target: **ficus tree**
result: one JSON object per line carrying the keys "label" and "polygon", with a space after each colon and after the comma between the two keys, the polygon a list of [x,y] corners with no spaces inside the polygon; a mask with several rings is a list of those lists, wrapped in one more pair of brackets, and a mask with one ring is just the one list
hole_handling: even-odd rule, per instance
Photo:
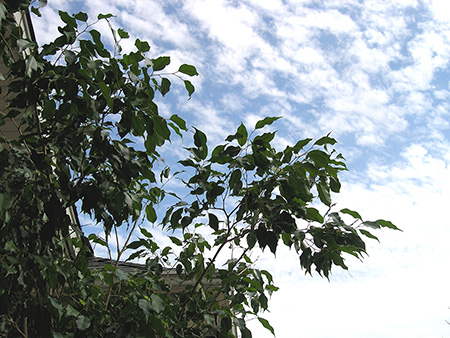
{"label": "ficus tree", "polygon": [[[110,28],[115,44],[112,51],[106,47],[95,24],[112,16],[101,14],[92,22],[84,12],[72,14],[60,11],[59,36],[52,42],[41,46],[25,35],[15,12],[40,14],[38,8],[26,0],[0,2],[0,51],[6,71],[2,75],[2,98],[5,102],[0,119],[0,125],[12,124],[16,131],[15,137],[0,136],[0,335],[7,337],[115,337],[233,337],[239,332],[242,337],[252,337],[245,320],[251,316],[274,334],[272,326],[261,315],[268,307],[268,297],[277,289],[269,271],[257,269],[252,259],[252,250],[261,249],[276,253],[279,246],[288,246],[300,256],[300,268],[311,274],[314,270],[328,278],[334,265],[346,269],[345,253],[362,259],[365,252],[364,238],[377,239],[369,230],[385,227],[397,229],[390,221],[364,221],[358,213],[349,209],[335,210],[331,195],[340,192],[339,172],[346,170],[345,159],[332,148],[337,141],[328,135],[314,141],[308,137],[280,151],[272,145],[276,134],[265,127],[276,123],[277,117],[266,117],[249,128],[242,124],[219,145],[211,146],[202,130],[189,126],[178,114],[165,118],[159,114],[155,97],[168,94],[173,80],[185,86],[189,98],[195,91],[189,78],[198,75],[195,66],[184,64],[171,74],[164,70],[170,63],[169,56],[151,57],[149,43],[136,39],[134,52],[123,53],[119,41],[129,38],[127,31]],[[162,169],[160,150],[174,137],[193,138],[184,160]],[[105,263],[94,269],[91,244],[102,245],[111,253],[110,239],[119,233],[125,234],[126,242],[117,244],[117,254],[105,258]],[[75,216],[82,212],[104,227],[105,236],[83,234]],[[152,233],[156,226],[165,231],[172,244],[164,247]],[[166,181],[178,178],[184,185],[183,194],[166,189]],[[140,266],[123,263],[125,259],[146,262]],[[136,146],[136,139],[142,139],[142,147]]]}

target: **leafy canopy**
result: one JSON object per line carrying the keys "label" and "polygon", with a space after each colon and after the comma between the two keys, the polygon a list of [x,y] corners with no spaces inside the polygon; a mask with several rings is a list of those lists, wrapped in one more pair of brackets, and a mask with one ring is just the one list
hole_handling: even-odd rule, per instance
{"label": "leafy canopy", "polygon": [[[123,53],[119,43],[130,34],[110,26],[115,45],[109,49],[94,24],[112,18],[111,14],[101,14],[92,22],[84,12],[72,14],[60,11],[59,37],[42,47],[26,36],[11,14],[29,8],[28,0],[0,2],[0,53],[7,70],[2,75],[2,98],[5,102],[0,119],[0,126],[14,128],[14,137],[0,134],[0,333],[6,336],[96,337],[100,336],[197,337],[232,337],[239,331],[242,337],[252,337],[245,319],[256,317],[263,326],[274,334],[272,326],[261,315],[268,307],[268,297],[277,290],[269,271],[256,269],[250,252],[258,248],[275,253],[282,244],[294,249],[300,257],[300,268],[311,274],[313,270],[328,278],[334,264],[347,270],[344,253],[362,258],[365,253],[364,237],[377,239],[369,230],[383,227],[397,229],[392,223],[382,220],[367,222],[351,209],[333,210],[332,194],[340,191],[339,172],[346,169],[344,158],[332,148],[337,141],[328,135],[318,140],[303,139],[279,152],[272,144],[277,133],[266,130],[280,117],[265,117],[251,129],[242,124],[220,144],[212,147],[202,130],[188,127],[183,118],[175,114],[165,119],[159,113],[155,98],[169,94],[173,79],[185,86],[189,99],[195,88],[188,78],[198,75],[195,66],[183,64],[173,73],[167,73],[170,56],[151,57],[149,43],[136,39],[134,52]],[[192,145],[186,149],[186,157],[174,166],[180,170],[176,174],[168,167],[161,171],[157,163],[163,163],[159,151],[171,138],[185,135],[189,128],[193,132]],[[77,213],[84,213],[103,226],[105,237],[94,234],[84,236],[77,220]],[[168,190],[164,184],[177,176],[184,185],[183,198]],[[106,259],[93,258],[90,244],[104,246],[110,255]],[[173,245],[163,246],[154,236],[155,227],[165,230]],[[110,240],[120,232],[126,234],[126,241],[118,246],[114,256]],[[146,262],[143,266],[124,264],[125,257]],[[161,214],[155,210],[174,198],[178,199]],[[325,205],[327,212],[320,212],[316,204]],[[39,8],[31,5],[31,11],[39,16]],[[143,147],[136,147],[136,139],[141,139]],[[226,260],[230,247],[234,255]]]}

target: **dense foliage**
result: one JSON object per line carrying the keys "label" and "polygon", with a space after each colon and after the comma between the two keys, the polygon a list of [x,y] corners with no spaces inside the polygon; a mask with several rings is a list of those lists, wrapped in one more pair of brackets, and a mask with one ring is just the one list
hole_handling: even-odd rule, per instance
{"label": "dense foliage", "polygon": [[[270,272],[254,268],[250,253],[253,248],[267,249],[275,254],[279,245],[291,246],[299,255],[301,268],[310,273],[314,270],[328,278],[333,264],[346,269],[344,253],[360,258],[366,252],[362,237],[377,238],[366,229],[385,227],[396,229],[389,221],[364,222],[357,212],[346,209],[333,212],[331,195],[340,191],[338,173],[346,168],[343,157],[332,149],[336,141],[328,135],[318,140],[304,139],[280,152],[271,145],[276,133],[264,130],[279,118],[269,117],[261,120],[250,131],[242,124],[221,144],[209,150],[206,134],[192,127],[193,141],[185,159],[179,162],[183,172],[179,176],[185,187],[182,200],[163,186],[174,174],[155,165],[162,159],[158,152],[172,137],[188,135],[186,122],[176,114],[166,119],[158,113],[155,96],[169,93],[172,78],[184,85],[190,97],[195,88],[187,78],[198,75],[194,66],[184,64],[173,74],[163,72],[171,60],[168,56],[148,57],[150,45],[137,39],[134,52],[122,53],[119,40],[128,38],[126,31],[110,29],[115,41],[114,52],[105,47],[94,23],[112,16],[100,14],[91,24],[86,13],[59,13],[63,23],[58,29],[60,35],[54,42],[38,47],[35,41],[26,38],[11,13],[29,8],[28,0],[0,2],[0,52],[8,73],[3,74],[2,98],[7,101],[0,117],[0,125],[14,123],[18,136],[10,139],[0,134],[0,335],[7,337],[100,337],[207,337],[231,337],[238,329],[243,337],[252,337],[244,319],[256,316],[263,326],[273,332],[273,328],[260,314],[268,309],[268,298],[275,288]],[[77,212],[85,213],[105,228],[106,239],[90,233],[89,240],[109,249],[109,234],[126,233],[127,240],[118,249],[117,256],[96,269],[90,267],[93,253],[74,216]],[[160,247],[148,224],[165,229],[174,246]],[[130,273],[121,261],[125,258],[146,260],[145,267]],[[155,206],[169,196],[179,199],[161,215],[157,214]],[[325,205],[326,213],[320,212],[312,203]],[[234,259],[223,259],[232,246]],[[142,138],[144,147],[136,148],[136,138]],[[37,7],[31,11],[39,15]]]}

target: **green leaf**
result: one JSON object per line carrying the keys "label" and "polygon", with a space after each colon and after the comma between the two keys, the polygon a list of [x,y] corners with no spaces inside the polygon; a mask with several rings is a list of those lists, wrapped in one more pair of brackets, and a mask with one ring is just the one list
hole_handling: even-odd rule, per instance
{"label": "green leaf", "polygon": [[182,246],[183,244],[180,239],[177,239],[179,238],[173,236],[169,236],[170,240],[176,245],[178,246]]}
{"label": "green leaf", "polygon": [[80,20],[78,21],[86,22],[88,20],[88,16],[87,14],[83,12],[79,12],[74,15],[75,19]]}
{"label": "green leaf", "polygon": [[317,209],[310,207],[308,208],[306,208],[306,215],[307,219],[321,223],[325,222],[324,221],[323,217],[319,212]]}
{"label": "green leaf", "polygon": [[150,315],[153,309],[150,301],[146,299],[139,299],[138,304],[139,308],[141,308],[146,316],[147,317]]}
{"label": "green leaf", "polygon": [[402,231],[402,230],[395,226],[392,222],[380,219],[376,221],[381,227],[385,227],[390,229]]}
{"label": "green leaf", "polygon": [[59,15],[62,21],[66,23],[67,25],[71,27],[71,28],[76,27],[76,23],[75,18],[71,17],[67,12],[62,11],[58,11],[59,13]]}
{"label": "green leaf", "polygon": [[194,143],[199,150],[200,152],[200,157],[202,160],[206,158],[207,156],[208,151],[207,144],[207,138],[205,134],[201,131],[196,128],[193,129],[195,129],[194,138]]}
{"label": "green leaf", "polygon": [[152,121],[153,121],[154,125],[154,130],[159,137],[163,140],[169,140],[170,138],[170,131],[167,125],[167,124],[166,120],[159,116],[155,116]]}
{"label": "green leaf", "polygon": [[106,100],[108,105],[112,110],[113,108],[113,100],[111,97],[111,91],[110,87],[105,84],[104,82],[101,82],[97,84],[102,94]]}
{"label": "green leaf", "polygon": [[282,117],[267,117],[257,122],[255,126],[255,129],[260,129],[267,125],[270,125],[275,121],[281,118]]}
{"label": "green leaf", "polygon": [[237,133],[241,135],[243,135],[237,139],[240,146],[243,146],[247,141],[248,134],[247,131],[246,127],[241,123],[237,130]]}
{"label": "green leaf", "polygon": [[12,205],[12,200],[10,196],[9,195],[1,194],[0,195],[0,211],[4,212],[5,210],[10,208]]}
{"label": "green leaf", "polygon": [[258,318],[259,322],[268,330],[275,336],[274,330],[273,328],[266,319],[259,317]]}
{"label": "green leaf", "polygon": [[157,218],[156,212],[153,206],[151,205],[147,205],[146,210],[146,214],[148,221],[152,223],[156,222]]}
{"label": "green leaf", "polygon": [[131,278],[130,277],[127,273],[120,269],[118,269],[115,271],[117,278],[118,276],[119,280],[123,281],[127,281]]}
{"label": "green leaf", "polygon": [[211,213],[208,214],[209,220],[209,225],[213,230],[217,231],[219,228],[219,221],[216,215],[215,215]]}
{"label": "green leaf", "polygon": [[74,308],[69,304],[68,304],[66,308],[66,312],[68,316],[72,317],[76,317],[80,314],[79,311]]}
{"label": "green leaf", "polygon": [[337,141],[335,139],[328,136],[325,136],[317,140],[314,144],[315,145],[324,145],[329,144],[333,145],[337,143]]}
{"label": "green leaf", "polygon": [[230,177],[229,184],[230,189],[232,189],[233,193],[234,194],[238,194],[243,185],[241,179],[242,175],[241,170],[237,169],[233,171]]}
{"label": "green leaf", "polygon": [[369,238],[377,240],[379,243],[379,239],[375,236],[373,235],[368,231],[363,229],[359,229],[360,233],[364,235]]}
{"label": "green leaf", "polygon": [[185,64],[184,64],[180,66],[178,71],[182,73],[190,76],[194,76],[199,75],[195,67],[191,65]]}
{"label": "green leaf", "polygon": [[350,210],[350,209],[345,208],[340,211],[340,212],[346,214],[350,215],[351,216],[356,219],[362,220],[362,219],[359,213],[355,211]]}
{"label": "green leaf", "polygon": [[103,19],[107,19],[113,17],[113,15],[109,13],[107,14],[100,14],[102,13],[98,14],[97,18],[98,20]]}
{"label": "green leaf", "polygon": [[[1,26],[1,21],[5,19],[8,12],[8,11],[5,6],[1,1],[0,4],[0,28]],[[40,13],[36,14],[39,15],[39,14]]]}
{"label": "green leaf", "polygon": [[246,241],[247,239],[247,244],[249,249],[252,249],[255,245],[257,241],[257,239],[256,235],[254,231],[250,231],[247,236]]}
{"label": "green leaf", "polygon": [[169,92],[171,84],[170,80],[169,80],[166,78],[162,78],[160,88],[159,88],[161,93],[163,96],[168,92]]}
{"label": "green leaf", "polygon": [[[141,41],[140,39],[136,39],[135,44],[136,48],[142,53],[148,52],[150,49],[150,45],[145,41]],[[150,60],[151,64],[154,65],[155,60]],[[153,70],[155,70],[154,68]]]}
{"label": "green leaf", "polygon": [[319,198],[322,202],[323,203],[328,206],[331,206],[332,201],[331,200],[330,192],[328,186],[322,182],[319,182],[316,186],[318,191],[319,197]]}
{"label": "green leaf", "polygon": [[63,55],[64,53],[65,60],[67,64],[71,64],[75,62],[77,58],[77,54],[70,50],[64,50]]}
{"label": "green leaf", "polygon": [[164,310],[165,306],[165,304],[163,300],[158,295],[154,294],[152,294],[151,297],[151,305],[152,309],[158,313],[159,313]]}
{"label": "green leaf", "polygon": [[34,56],[33,55],[29,55],[25,60],[25,67],[26,71],[25,73],[27,77],[31,77],[33,72],[34,70],[35,72],[38,68],[38,64]]}
{"label": "green leaf", "polygon": [[318,166],[323,167],[327,167],[329,163],[330,159],[327,153],[324,152],[316,149],[311,151],[307,154],[307,157],[314,161],[314,163]]}
{"label": "green leaf", "polygon": [[190,99],[195,90],[195,88],[190,81],[186,80],[184,82],[186,90],[188,91],[189,97]]}
{"label": "green leaf", "polygon": [[297,153],[302,149],[313,139],[309,138],[306,138],[308,139],[299,140],[293,148],[296,153]]}
{"label": "green leaf", "polygon": [[50,301],[52,305],[58,312],[58,317],[61,318],[64,312],[64,309],[61,303],[56,299],[50,296],[49,297]]}
{"label": "green leaf", "polygon": [[245,327],[240,329],[241,335],[242,338],[252,338],[252,334],[250,330],[249,329]]}
{"label": "green leaf", "polygon": [[153,236],[149,231],[144,228],[140,227],[140,230],[143,235],[148,238],[152,238]]}
{"label": "green leaf", "polygon": [[163,70],[166,66],[170,64],[170,57],[166,56],[161,56],[163,57],[159,57],[156,59],[152,59],[152,61],[153,67],[152,65],[153,71],[159,71]]}
{"label": "green leaf", "polygon": [[33,42],[28,40],[20,39],[16,42],[19,48],[19,52],[22,52],[28,48],[32,49],[37,45]]}
{"label": "green leaf", "polygon": [[141,241],[142,240],[137,240],[132,242],[127,245],[127,249],[136,249],[144,245],[143,244]]}
{"label": "green leaf", "polygon": [[94,234],[90,234],[88,237],[89,240],[97,244],[99,244],[105,247],[109,246],[108,245],[105,240],[101,239],[101,238]]}
{"label": "green leaf", "polygon": [[186,123],[185,120],[184,120],[177,115],[175,114],[171,116],[170,119],[171,120],[181,129],[185,131],[187,131]]}
{"label": "green leaf", "polygon": [[338,178],[336,177],[331,176],[330,179],[330,187],[331,191],[336,192],[334,193],[338,193],[340,192],[341,184]]}
{"label": "green leaf", "polygon": [[381,227],[381,225],[379,223],[371,221],[364,221],[366,222],[361,223],[365,226],[375,229],[380,229]]}
{"label": "green leaf", "polygon": [[120,38],[129,38],[129,33],[124,30],[120,28],[118,30],[118,34]]}

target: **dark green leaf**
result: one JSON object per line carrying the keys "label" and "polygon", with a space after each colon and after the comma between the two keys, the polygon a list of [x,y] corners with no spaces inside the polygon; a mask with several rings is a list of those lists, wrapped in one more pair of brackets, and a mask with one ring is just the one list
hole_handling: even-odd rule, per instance
{"label": "dark green leaf", "polygon": [[259,322],[268,330],[275,336],[274,330],[272,326],[271,326],[267,320],[260,317],[258,317]]}
{"label": "dark green leaf", "polygon": [[328,206],[331,206],[331,202],[332,204],[329,188],[325,183],[319,182],[316,186],[318,191],[319,197],[319,198],[321,201],[323,203]]}
{"label": "dark green leaf", "polygon": [[29,55],[26,59],[25,61],[26,69],[26,76],[31,78],[33,71],[36,71],[38,68],[38,64],[34,56],[33,55]]}
{"label": "dark green leaf", "polygon": [[267,117],[257,122],[255,126],[255,129],[260,129],[267,125],[270,125],[275,121],[281,118],[282,117]]}
{"label": "dark green leaf", "polygon": [[146,237],[148,238],[152,238],[153,236],[149,231],[144,228],[140,228],[141,233]]}
{"label": "dark green leaf", "polygon": [[6,194],[0,194],[0,211],[3,212],[8,209],[12,206],[12,200],[10,196]]}
{"label": "dark green leaf", "polygon": [[201,159],[205,159],[207,156],[208,151],[207,148],[207,139],[205,134],[201,131],[195,128],[194,139],[194,144],[196,145],[200,152],[200,157]]}
{"label": "dark green leaf", "polygon": [[79,12],[74,15],[75,19],[80,20],[78,21],[86,22],[88,20],[88,16],[87,14],[83,12]]}
{"label": "dark green leaf", "polygon": [[336,177],[330,177],[330,187],[331,191],[336,192],[334,193],[338,193],[340,192],[341,184],[338,178]]}
{"label": "dark green leaf", "polygon": [[118,34],[120,38],[129,38],[129,36],[128,32],[124,31],[123,29],[119,28],[118,30]]}
{"label": "dark green leaf", "polygon": [[111,96],[111,91],[110,87],[105,84],[104,82],[101,82],[97,84],[102,94],[106,100],[108,105],[112,110],[113,108],[113,100]]}
{"label": "dark green leaf", "polygon": [[159,57],[156,59],[152,59],[152,61],[153,67],[152,65],[153,71],[158,71],[163,70],[166,66],[170,64],[170,57],[166,56],[161,56],[163,57]]}
{"label": "dark green leaf", "polygon": [[64,50],[63,55],[64,53],[65,60],[67,64],[71,64],[75,62],[77,58],[77,54],[70,50]]}
{"label": "dark green leaf", "polygon": [[173,236],[169,236],[170,240],[176,245],[178,246],[182,246],[183,244],[180,239],[177,239],[179,238]]}
{"label": "dark green leaf", "polygon": [[257,239],[256,235],[254,231],[250,231],[247,236],[246,241],[247,239],[247,244],[249,249],[252,249],[255,245],[257,241]]}
{"label": "dark green leaf", "polygon": [[107,19],[113,17],[113,15],[108,13],[109,14],[98,14],[97,18],[98,20],[103,19]]}
{"label": "dark green leaf", "polygon": [[317,140],[314,144],[315,145],[324,145],[329,144],[333,145],[337,143],[337,141],[335,139],[328,136],[325,136]]}
{"label": "dark green leaf", "polygon": [[237,133],[241,135],[243,135],[237,139],[240,146],[242,146],[246,143],[248,135],[247,130],[243,124],[241,123],[237,130]]}
{"label": "dark green leaf", "polygon": [[166,120],[159,116],[155,116],[153,119],[154,126],[154,130],[159,137],[163,140],[169,140],[170,138],[170,131],[167,125],[167,124]]}
{"label": "dark green leaf", "polygon": [[186,80],[184,82],[186,90],[188,91],[189,97],[190,99],[195,90],[195,88],[190,81]]}
{"label": "dark green leaf", "polygon": [[216,215],[215,215],[211,213],[208,214],[209,220],[209,225],[213,230],[217,231],[219,228],[219,221]]}
{"label": "dark green leaf", "polygon": [[148,220],[152,223],[156,222],[157,217],[156,212],[152,205],[147,205],[146,210],[146,215]]}
{"label": "dark green leaf", "polygon": [[181,129],[185,131],[187,131],[186,123],[185,120],[184,120],[177,115],[175,114],[171,116],[170,119],[171,120],[176,123],[177,126]]}
{"label": "dark green leaf", "polygon": [[327,167],[329,163],[330,159],[328,155],[324,152],[320,150],[311,150],[307,155],[307,157],[314,161],[317,166],[323,167]]}
{"label": "dark green leaf", "polygon": [[[150,49],[150,45],[145,41],[141,41],[140,39],[136,39],[135,44],[136,48],[142,53],[148,52]],[[157,60],[151,60],[151,62],[153,65],[154,67],[154,62],[159,59],[155,59]],[[156,62],[160,64],[158,64],[157,67],[161,66],[160,61],[162,60]],[[155,71],[156,70],[153,66],[153,70]],[[163,68],[165,67],[164,65]],[[170,61],[169,62],[170,64]]]}
{"label": "dark green leaf", "polygon": [[395,226],[392,222],[380,219],[375,222],[378,223],[381,227],[385,227],[390,229],[402,231],[402,230]]}
{"label": "dark green leaf", "polygon": [[141,241],[142,240],[137,240],[132,242],[127,245],[127,249],[136,249],[144,245],[143,244]]}
{"label": "dark green leaf", "polygon": [[350,215],[354,218],[357,219],[362,220],[362,219],[359,213],[355,211],[350,210],[350,209],[345,208],[340,211],[340,212],[346,214]]}
{"label": "dark green leaf", "polygon": [[185,74],[190,76],[194,76],[199,75],[197,72],[196,68],[194,66],[186,64],[184,64],[180,66],[178,71]]}
{"label": "dark green leaf", "polygon": [[293,148],[295,152],[299,152],[302,149],[313,139],[309,138],[306,138],[308,139],[299,140]]}
{"label": "dark green leaf", "polygon": [[58,11],[61,19],[63,21],[72,28],[75,27],[76,27],[76,23],[75,18],[71,17],[67,12],[62,11]]}
{"label": "dark green leaf", "polygon": [[160,91],[163,96],[168,92],[169,92],[171,84],[170,80],[169,80],[166,78],[162,78],[160,87]]}
{"label": "dark green leaf", "polygon": [[375,236],[373,235],[368,231],[363,229],[359,229],[360,233],[364,235],[369,238],[377,240],[379,243],[379,239]]}
{"label": "dark green leaf", "polygon": [[322,216],[317,209],[310,207],[308,208],[306,208],[306,215],[307,219],[321,223],[325,222]]}
{"label": "dark green leaf", "polygon": [[101,238],[94,234],[90,234],[88,237],[89,240],[97,244],[99,244],[105,247],[107,247],[108,246],[105,240],[101,239]]}

